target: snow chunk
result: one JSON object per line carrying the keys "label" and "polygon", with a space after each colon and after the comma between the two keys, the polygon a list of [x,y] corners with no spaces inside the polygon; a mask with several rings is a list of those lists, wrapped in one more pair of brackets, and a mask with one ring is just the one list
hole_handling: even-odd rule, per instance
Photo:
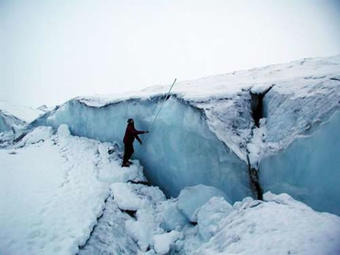
{"label": "snow chunk", "polygon": [[218,189],[214,187],[203,185],[197,185],[195,186],[187,187],[181,191],[178,200],[177,206],[180,211],[187,217],[189,221],[193,222],[197,221],[196,215],[196,211],[203,205],[211,198],[215,196],[218,197],[226,197],[225,193]]}
{"label": "snow chunk", "polygon": [[230,214],[233,209],[233,207],[221,197],[213,197],[198,210],[197,216],[197,220],[199,232],[200,236],[202,237],[204,241],[207,241],[219,230],[221,220],[226,217]]}
{"label": "snow chunk", "polygon": [[159,212],[159,214],[161,218],[161,227],[167,231],[176,230],[180,230],[185,225],[189,223],[189,222],[185,216],[181,213],[177,207],[177,200],[173,199],[169,200],[167,200],[160,203],[157,208]]}
{"label": "snow chunk", "polygon": [[158,254],[166,254],[170,251],[170,247],[172,243],[173,243],[178,239],[182,237],[181,233],[176,231],[170,231],[172,232],[155,235],[153,238],[154,242],[154,249],[157,253]]}

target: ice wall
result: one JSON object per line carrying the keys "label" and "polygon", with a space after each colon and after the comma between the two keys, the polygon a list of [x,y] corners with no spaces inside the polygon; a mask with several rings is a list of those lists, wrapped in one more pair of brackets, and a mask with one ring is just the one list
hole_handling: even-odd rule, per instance
{"label": "ice wall", "polygon": [[[183,81],[176,84],[172,92],[172,97],[167,101],[155,126],[142,147],[135,143],[136,155],[147,169],[146,174],[153,183],[160,186],[170,195],[175,196],[182,187],[202,183],[220,188],[234,201],[250,193],[247,161],[249,157],[250,170],[255,173],[260,165],[260,181],[266,190],[271,189],[276,192],[285,192],[304,201],[322,211],[336,211],[340,193],[328,188],[328,182],[338,177],[338,169],[335,157],[326,161],[335,166],[325,169],[324,159],[328,146],[322,151],[308,149],[309,140],[317,143],[326,122],[340,109],[340,55],[326,58],[303,59],[289,63],[269,66],[203,78],[192,81]],[[51,125],[55,127],[62,123],[67,123],[74,134],[106,141],[122,141],[127,118],[135,118],[137,129],[150,129],[150,124],[159,106],[159,101],[168,87],[159,86],[127,94],[95,98],[91,97],[72,100],[35,121],[33,125]],[[335,131],[326,139],[330,141],[339,139]],[[314,185],[318,182],[321,193],[313,193]],[[309,166],[313,162],[312,170],[299,170],[305,166]],[[340,128],[339,124],[334,124],[333,131]],[[298,139],[302,136],[310,136],[310,138]],[[298,143],[301,149],[294,150]],[[326,171],[330,176],[321,175]],[[309,175],[318,172],[319,176]]]}
{"label": "ice wall", "polygon": [[314,209],[331,212],[340,215],[340,188],[339,184],[340,176],[340,159],[339,155],[340,149],[340,139],[339,135],[340,125],[340,111],[337,111],[327,123],[318,127],[312,135],[295,140],[290,146],[280,153],[273,155],[262,160],[260,166],[260,182],[265,191],[269,190],[276,193],[287,192],[297,199],[311,205]]}
{"label": "ice wall", "polygon": [[140,136],[145,143],[141,146],[135,141],[135,155],[142,163],[148,178],[153,184],[158,185],[170,196],[176,196],[183,187],[199,184],[214,186],[224,191],[232,203],[252,194],[249,188],[249,180],[246,163],[240,159],[209,130],[204,112],[190,105],[183,100],[172,97],[166,101],[159,116],[151,130],[150,125],[160,104],[156,104],[162,97],[157,97],[149,100],[130,100],[109,104],[102,107],[91,107],[77,100],[71,100],[56,110],[38,119],[32,123],[33,126],[44,125],[50,125],[56,127],[63,123],[68,124],[73,134],[97,139],[103,141],[118,141],[122,146],[122,140],[125,131],[127,118],[134,118],[136,128],[140,130],[150,130],[150,134]]}

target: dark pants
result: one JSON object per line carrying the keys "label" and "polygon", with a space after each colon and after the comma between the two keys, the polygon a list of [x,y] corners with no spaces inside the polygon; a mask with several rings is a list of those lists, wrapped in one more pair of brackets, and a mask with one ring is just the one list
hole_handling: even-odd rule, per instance
{"label": "dark pants", "polygon": [[123,164],[126,164],[131,157],[134,152],[133,144],[131,143],[124,143],[124,151]]}

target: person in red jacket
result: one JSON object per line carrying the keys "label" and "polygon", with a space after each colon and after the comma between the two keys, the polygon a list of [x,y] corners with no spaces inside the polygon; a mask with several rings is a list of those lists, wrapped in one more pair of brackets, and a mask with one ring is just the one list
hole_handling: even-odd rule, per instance
{"label": "person in red jacket", "polygon": [[134,152],[133,143],[135,138],[137,139],[140,144],[142,144],[142,142],[140,138],[139,139],[138,134],[142,134],[149,133],[149,131],[139,131],[135,129],[134,124],[134,120],[130,118],[127,122],[128,122],[126,130],[123,141],[124,143],[124,155],[122,165],[122,167],[128,167],[131,163],[129,160],[132,155]]}

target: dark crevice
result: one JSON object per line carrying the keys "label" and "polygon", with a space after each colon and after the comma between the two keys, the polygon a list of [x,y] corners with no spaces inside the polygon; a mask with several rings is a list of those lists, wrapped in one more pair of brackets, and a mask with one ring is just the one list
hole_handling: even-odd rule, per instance
{"label": "dark crevice", "polygon": [[272,84],[271,86],[264,91],[260,93],[255,93],[251,91],[250,90],[251,100],[251,114],[252,116],[256,127],[259,127],[260,121],[260,120],[263,116],[263,99],[266,94],[270,91],[275,84]]}
{"label": "dark crevice", "polygon": [[258,170],[251,166],[248,154],[247,156],[248,169],[248,173],[250,178],[250,185],[251,189],[256,196],[257,199],[259,200],[263,200],[263,191],[259,181]]}
{"label": "dark crevice", "polygon": [[137,219],[136,218],[136,212],[138,211],[134,210],[124,210],[119,208],[121,212],[125,213],[132,217],[133,218]]}
{"label": "dark crevice", "polygon": [[[252,129],[261,127],[260,126],[260,120],[264,117],[263,102],[264,96],[272,89],[275,84],[272,84],[272,85],[262,92],[258,93],[255,93],[251,91],[249,92],[251,97],[251,114],[255,125]],[[249,155],[249,151],[247,155],[248,171],[250,182],[250,186],[257,199],[262,200],[263,200],[263,191],[259,181],[259,170],[250,164]]]}
{"label": "dark crevice", "polygon": [[14,143],[17,143],[23,139],[27,134],[27,132],[25,132],[23,133],[13,140]]}
{"label": "dark crevice", "polygon": [[136,184],[141,184],[146,186],[150,186],[148,187],[153,186],[147,181],[140,181],[128,180],[127,183]]}

